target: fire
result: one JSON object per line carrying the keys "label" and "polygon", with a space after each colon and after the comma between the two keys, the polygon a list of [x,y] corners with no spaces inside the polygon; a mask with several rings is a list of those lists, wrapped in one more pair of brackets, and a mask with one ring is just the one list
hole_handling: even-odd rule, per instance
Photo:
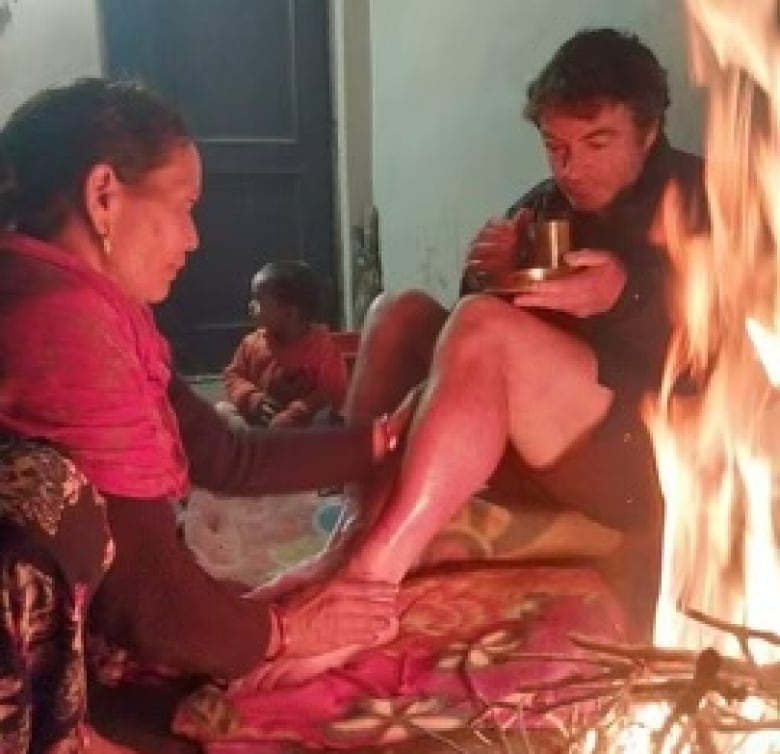
{"label": "fire", "polygon": [[[676,299],[679,325],[670,352],[662,391],[650,419],[667,512],[662,593],[656,619],[656,642],[660,645],[696,648],[712,645],[735,654],[740,649],[706,627],[688,620],[678,608],[693,608],[724,620],[765,630],[780,629],[780,567],[773,512],[775,474],[772,465],[777,453],[777,385],[780,381],[780,298],[778,294],[778,262],[780,258],[780,201],[775,200],[780,184],[780,40],[775,0],[688,0],[694,76],[710,90],[706,186],[711,225],[705,235],[686,235],[672,201],[667,207],[665,227],[679,283]],[[692,394],[680,395],[679,375],[687,375],[697,388]]]}
{"label": "fire", "polygon": [[[723,653],[745,656],[734,637],[689,619],[681,610],[691,608],[726,622],[780,633],[780,519],[772,509],[780,503],[777,468],[780,461],[780,193],[780,14],[776,0],[688,0],[694,78],[709,91],[706,188],[710,217],[707,231],[694,236],[684,230],[678,202],[670,191],[664,214],[664,225],[678,282],[675,300],[679,325],[671,346],[663,388],[647,414],[667,509],[661,593],[656,615],[655,644],[694,649],[713,646]],[[780,648],[752,640],[749,652],[758,663],[777,662]],[[779,750],[780,731],[761,739],[759,751]],[[763,713],[751,703],[741,711],[758,720]],[[681,374],[697,389],[679,391]]]}
{"label": "fire", "polygon": [[780,0],[685,0],[689,17],[694,78],[709,91],[705,186],[708,217],[692,224],[674,186],[667,191],[660,221],[675,273],[675,328],[660,393],[647,403],[645,415],[652,437],[666,510],[660,595],[656,612],[655,647],[617,647],[577,638],[575,642],[614,662],[629,661],[631,676],[613,668],[615,684],[592,682],[591,697],[604,699],[599,722],[578,732],[573,754],[767,754],[780,751]]}
{"label": "fire", "polygon": [[766,370],[769,378],[775,388],[780,387],[780,336],[776,333],[768,330],[754,320],[748,320],[747,329],[756,351]]}

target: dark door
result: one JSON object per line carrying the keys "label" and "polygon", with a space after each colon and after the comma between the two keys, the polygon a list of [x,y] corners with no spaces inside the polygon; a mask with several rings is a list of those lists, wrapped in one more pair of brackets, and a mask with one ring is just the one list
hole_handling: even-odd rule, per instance
{"label": "dark door", "polygon": [[111,75],[132,75],[142,78],[181,108],[197,140],[204,163],[204,193],[196,215],[201,241],[199,250],[192,254],[168,301],[158,309],[158,321],[173,343],[179,369],[191,374],[223,369],[248,326],[246,315],[250,277],[266,260],[299,257],[312,264],[323,282],[324,319],[338,321],[338,289],[333,238],[330,92],[327,9],[325,0],[100,0],[106,68]]}

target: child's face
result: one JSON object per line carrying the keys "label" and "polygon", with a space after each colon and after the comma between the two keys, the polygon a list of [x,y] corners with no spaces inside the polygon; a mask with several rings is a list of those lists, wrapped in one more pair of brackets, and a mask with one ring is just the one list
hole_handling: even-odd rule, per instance
{"label": "child's face", "polygon": [[295,308],[285,304],[269,292],[262,290],[253,289],[249,305],[249,315],[255,325],[259,327],[264,327],[273,333],[283,332],[295,316]]}

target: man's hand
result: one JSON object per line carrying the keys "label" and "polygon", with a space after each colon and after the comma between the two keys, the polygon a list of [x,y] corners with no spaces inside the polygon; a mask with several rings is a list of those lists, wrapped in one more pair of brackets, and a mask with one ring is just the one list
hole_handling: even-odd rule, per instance
{"label": "man's hand", "polygon": [[512,300],[514,304],[521,307],[543,308],[567,313],[583,318],[606,312],[616,303],[626,283],[626,272],[624,266],[614,254],[605,250],[595,249],[582,249],[567,253],[565,260],[568,265],[577,269],[575,274],[532,283]]}
{"label": "man's hand", "polygon": [[465,272],[470,288],[477,290],[486,284],[492,284],[503,275],[516,268],[518,263],[518,248],[520,240],[525,234],[533,216],[532,210],[522,208],[510,219],[491,219],[477,234],[470,244]]}
{"label": "man's hand", "polygon": [[396,601],[398,586],[386,583],[338,577],[322,586],[300,592],[279,606],[284,658],[307,657],[326,653],[346,646],[357,645],[367,647],[386,642],[395,636],[398,626]]}

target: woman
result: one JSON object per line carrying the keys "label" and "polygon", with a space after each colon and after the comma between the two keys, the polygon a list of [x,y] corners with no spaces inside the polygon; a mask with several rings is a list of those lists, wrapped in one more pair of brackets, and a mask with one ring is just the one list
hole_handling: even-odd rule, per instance
{"label": "woman", "polygon": [[120,754],[128,751],[103,739],[87,726],[85,716],[87,691],[84,652],[85,612],[90,598],[111,561],[114,549],[107,524],[103,498],[70,461],[49,444],[0,436],[0,590],[3,596],[0,621],[0,746],[4,754],[24,754],[28,752],[89,752],[93,754]]}
{"label": "woman", "polygon": [[342,580],[320,593],[314,590],[275,606],[238,598],[205,575],[177,539],[173,505],[194,483],[215,491],[246,495],[322,487],[360,478],[393,447],[404,415],[353,428],[322,428],[305,432],[235,433],[171,371],[168,346],[155,327],[148,305],[162,301],[198,240],[191,212],[200,195],[201,167],[198,152],[178,113],[136,84],[87,79],[43,92],[18,108],[0,133],[0,304],[0,429],[17,437],[38,438],[62,450],[106,500],[107,519],[117,548],[113,564],[96,593],[91,610],[92,629],[148,662],[163,663],[187,675],[231,678],[248,671],[269,657],[326,653],[337,642],[372,643],[393,629],[394,587]]}

